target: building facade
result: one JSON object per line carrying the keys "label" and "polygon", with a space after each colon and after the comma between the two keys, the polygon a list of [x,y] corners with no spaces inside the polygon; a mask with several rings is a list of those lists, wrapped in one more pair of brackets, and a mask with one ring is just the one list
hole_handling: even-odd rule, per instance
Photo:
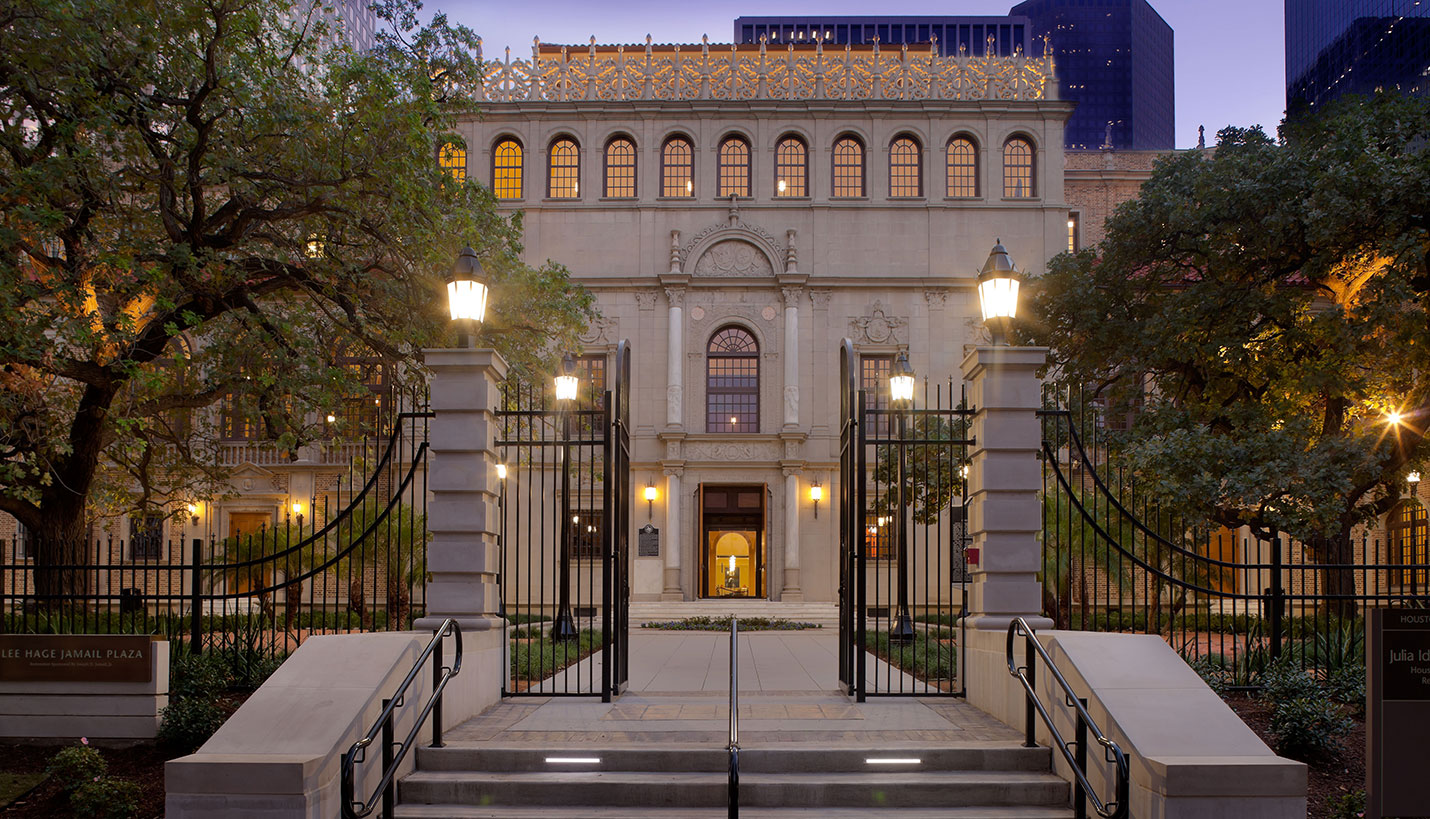
{"label": "building facade", "polygon": [[963,52],[982,55],[986,49],[1000,56],[1011,56],[1019,51],[1025,54],[1042,56],[1042,43],[1033,41],[1029,18],[1015,15],[999,16],[741,16],[734,21],[734,43],[757,46],[762,41],[772,44],[811,43],[817,40],[834,45],[871,45],[876,42],[886,45],[925,45],[936,42],[940,55],[951,56]]}
{"label": "building facade", "polygon": [[1323,105],[1344,94],[1368,94],[1383,90],[1423,96],[1430,92],[1430,6],[1416,0],[1285,0],[1285,45],[1287,110],[1292,112]]}
{"label": "building facade", "polygon": [[[986,340],[974,289],[976,274],[1000,239],[1021,268],[1035,272],[1066,247],[1068,209],[1062,175],[1063,126],[1073,106],[1058,99],[1050,62],[1021,56],[942,56],[928,49],[808,45],[696,46],[540,47],[531,61],[495,62],[488,70],[481,116],[460,122],[465,154],[446,154],[449,165],[492,187],[503,209],[524,212],[527,257],[560,261],[597,297],[601,318],[587,330],[580,354],[605,364],[618,339],[630,339],[633,351],[633,483],[657,488],[649,522],[660,531],[658,554],[634,557],[632,599],[688,599],[728,595],[713,563],[731,549],[721,541],[731,532],[753,539],[752,573],[737,596],[828,601],[837,598],[839,432],[838,360],[841,338],[853,340],[868,388],[878,393],[894,355],[906,351],[916,372],[933,384],[957,382],[965,349]],[[825,513],[816,517],[809,489],[822,487]]]}

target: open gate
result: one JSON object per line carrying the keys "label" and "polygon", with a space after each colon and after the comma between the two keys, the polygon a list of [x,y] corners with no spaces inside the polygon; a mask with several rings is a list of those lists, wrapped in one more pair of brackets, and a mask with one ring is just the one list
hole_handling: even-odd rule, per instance
{"label": "open gate", "polygon": [[502,614],[511,626],[510,653],[503,695],[601,696],[604,702],[623,691],[628,677],[630,478],[630,347],[623,339],[609,363],[604,356],[579,358],[578,398],[556,402],[548,385],[527,383],[511,376],[504,386],[496,445],[506,469],[500,496]]}
{"label": "open gate", "polygon": [[931,387],[926,380],[909,406],[891,406],[877,384],[863,383],[863,363],[847,338],[840,350],[841,434],[840,501],[840,605],[839,674],[842,687],[861,701],[870,695],[962,695],[961,616],[966,606],[966,477],[969,413],[962,393],[952,382]]}

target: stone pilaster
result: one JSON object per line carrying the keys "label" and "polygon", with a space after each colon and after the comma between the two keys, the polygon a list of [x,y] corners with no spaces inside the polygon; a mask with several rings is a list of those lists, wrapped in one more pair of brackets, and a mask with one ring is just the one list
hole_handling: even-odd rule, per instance
{"label": "stone pilaster", "polygon": [[683,600],[684,596],[681,587],[681,562],[683,522],[681,516],[681,506],[682,498],[680,469],[666,469],[666,524],[667,532],[664,571],[664,586],[661,596],[661,600]]}
{"label": "stone pilaster", "polygon": [[683,422],[682,400],[683,396],[683,367],[684,363],[683,340],[684,336],[683,315],[683,304],[685,292],[683,288],[666,288],[666,294],[669,300],[667,358],[668,356],[666,427],[680,427]]}
{"label": "stone pilaster", "polygon": [[797,428],[799,423],[800,398],[799,379],[800,374],[798,349],[799,341],[799,300],[803,292],[802,288],[788,287],[782,289],[784,309],[784,366],[783,371],[784,381],[783,424],[785,428]]}
{"label": "stone pilaster", "polygon": [[787,468],[784,470],[785,482],[785,517],[783,575],[783,587],[779,596],[782,601],[798,601],[803,599],[802,591],[800,587],[800,470]]}
{"label": "stone pilaster", "polygon": [[432,372],[430,405],[434,414],[429,433],[430,456],[428,486],[431,496],[427,511],[428,546],[427,555],[426,615],[413,625],[418,629],[436,629],[447,617],[456,618],[464,632],[501,629],[499,580],[500,566],[497,458],[493,445],[496,426],[494,411],[500,401],[500,385],[508,366],[494,350],[456,349],[425,350],[425,360]]}

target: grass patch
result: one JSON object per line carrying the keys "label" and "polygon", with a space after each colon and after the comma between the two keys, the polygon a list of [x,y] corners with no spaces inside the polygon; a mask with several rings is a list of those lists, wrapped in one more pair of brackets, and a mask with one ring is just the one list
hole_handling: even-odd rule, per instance
{"label": "grass patch", "polygon": [[[731,626],[732,616],[696,616],[678,620],[643,623],[642,628],[661,630],[692,631],[723,631],[728,632]],[[755,631],[794,631],[821,628],[818,624],[774,618],[752,617],[739,619],[740,632]]]}
{"label": "grass patch", "polygon": [[543,632],[529,629],[511,641],[511,674],[513,679],[530,683],[539,681],[589,656],[601,647],[601,634],[594,630],[582,630],[576,640],[553,640]]}
{"label": "grass patch", "polygon": [[953,680],[957,670],[956,644],[951,641],[953,631],[939,631],[927,633],[916,633],[912,641],[905,643],[890,643],[888,631],[869,631],[867,635],[867,648],[889,664],[922,681],[933,683]]}
{"label": "grass patch", "polygon": [[8,806],[12,802],[24,795],[45,779],[45,774],[40,772],[24,773],[18,773],[6,771],[0,771],[0,807]]}

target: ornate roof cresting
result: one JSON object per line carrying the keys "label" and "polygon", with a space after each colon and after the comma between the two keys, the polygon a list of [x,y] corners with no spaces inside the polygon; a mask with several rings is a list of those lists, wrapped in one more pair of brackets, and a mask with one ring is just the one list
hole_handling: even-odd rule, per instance
{"label": "ornate roof cresting", "polygon": [[597,45],[593,38],[587,47],[551,46],[535,41],[531,60],[512,60],[508,48],[504,59],[484,62],[484,82],[477,91],[479,99],[490,102],[667,101],[692,100],[1006,100],[1019,101],[1056,99],[1053,57],[1046,47],[1044,57],[1032,58],[1020,53],[998,57],[989,46],[980,57],[961,49],[957,55],[939,56],[937,43],[912,51],[908,45],[882,51],[878,44],[826,49],[822,42],[771,49],[763,42],[756,45],[713,45],[704,37],[699,45],[653,45],[648,36],[644,46]]}

